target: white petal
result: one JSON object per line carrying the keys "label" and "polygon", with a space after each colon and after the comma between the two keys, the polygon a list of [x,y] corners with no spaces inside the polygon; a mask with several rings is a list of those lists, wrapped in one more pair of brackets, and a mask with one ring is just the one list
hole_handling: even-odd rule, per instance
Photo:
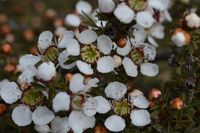
{"label": "white petal", "polygon": [[101,114],[104,114],[111,110],[111,105],[108,100],[101,96],[96,96],[95,98],[97,102],[97,106],[96,111]]}
{"label": "white petal", "polygon": [[65,24],[69,26],[78,27],[80,25],[81,21],[80,17],[78,15],[74,14],[68,14],[67,16],[66,14],[65,20]]}
{"label": "white petal", "polygon": [[110,13],[114,10],[115,6],[115,4],[113,0],[98,0],[98,6],[100,11],[106,13]]}
{"label": "white petal", "polygon": [[114,70],[115,64],[115,63],[112,57],[108,56],[105,56],[101,58],[97,61],[97,70],[102,73],[108,73]]}
{"label": "white petal", "polygon": [[147,125],[151,122],[150,115],[148,111],[144,110],[133,110],[130,115],[131,120],[132,124],[139,127]]}
{"label": "white petal", "polygon": [[134,18],[135,14],[133,10],[126,4],[124,3],[120,3],[122,4],[118,4],[116,10],[115,8],[114,14],[119,21],[123,23],[128,24],[132,22]]}
{"label": "white petal", "polygon": [[160,24],[155,24],[150,30],[151,35],[156,38],[159,39],[163,39],[164,37],[164,26]]}
{"label": "white petal", "polygon": [[54,133],[65,133],[69,132],[70,129],[68,119],[65,117],[63,118],[56,116],[52,122],[51,123],[51,132]]}
{"label": "white petal", "polygon": [[126,46],[122,48],[118,47],[117,48],[117,52],[118,54],[123,56],[128,55],[131,50],[131,44],[129,40],[127,40],[127,42]]}
{"label": "white petal", "polygon": [[146,44],[145,46],[144,44],[143,52],[144,50],[144,55],[145,59],[149,61],[153,61],[155,59],[156,55],[156,51],[155,47],[152,46],[148,44]]}
{"label": "white petal", "polygon": [[49,31],[42,31],[44,32],[40,33],[38,40],[38,48],[41,53],[44,53],[47,48],[51,45],[52,45],[53,34]]}
{"label": "white petal", "polygon": [[100,35],[97,39],[97,45],[99,49],[102,53],[106,54],[106,55],[110,53],[112,49],[112,41],[108,36],[104,35]]}
{"label": "white petal", "polygon": [[169,5],[169,0],[148,0],[148,4],[152,7],[158,10],[162,11],[167,9]]}
{"label": "white petal", "polygon": [[105,89],[105,93],[107,97],[117,100],[118,100],[124,97],[125,93],[127,92],[127,88],[126,85],[125,85],[122,83],[116,81],[114,82],[109,83]]}
{"label": "white petal", "polygon": [[35,75],[36,77],[37,70],[35,66],[28,66],[30,67],[26,67],[23,71],[18,78],[18,81],[16,81],[20,84],[25,83],[31,84],[29,83],[33,82],[33,79]]}
{"label": "white petal", "polygon": [[134,40],[135,42],[130,41],[132,42],[132,44],[137,43],[135,44],[139,43],[143,43],[145,40],[147,36],[147,35],[143,28],[139,28],[139,29],[134,30],[133,34],[134,36]]}
{"label": "white petal", "polygon": [[132,101],[135,97],[143,95],[143,92],[139,90],[136,89],[134,90],[130,93],[129,92],[129,97]]}
{"label": "white petal", "polygon": [[69,31],[65,30],[60,36],[58,43],[58,48],[66,48],[67,46],[68,45],[69,45],[68,41],[69,39],[73,39],[74,35],[74,32],[73,31]]}
{"label": "white petal", "polygon": [[76,36],[79,41],[83,44],[90,44],[94,42],[95,40],[96,42],[97,36],[97,35],[95,31],[88,29],[86,30],[85,30],[80,33],[76,32]]}
{"label": "white petal", "polygon": [[41,125],[35,125],[34,128],[38,133],[49,133],[51,131],[49,126],[48,125],[44,125],[40,126]]}
{"label": "white petal", "polygon": [[20,56],[19,63],[22,68],[23,69],[24,69],[29,66],[33,66],[37,64],[41,59],[40,57],[32,55],[33,54],[29,54],[25,55],[21,57]]}
{"label": "white petal", "polygon": [[154,19],[150,13],[146,11],[140,11],[142,12],[138,12],[136,16],[136,20],[138,24],[145,28],[149,28],[153,25],[154,21]]}
{"label": "white petal", "polygon": [[2,87],[0,91],[1,97],[6,103],[11,104],[15,103],[15,102],[21,97],[22,93],[19,89],[18,85],[14,82],[9,82],[5,83]]}
{"label": "white petal", "polygon": [[33,122],[38,125],[45,125],[52,121],[54,118],[55,117],[53,112],[48,109],[48,108],[44,106],[40,106],[36,108],[32,115]]}
{"label": "white petal", "polygon": [[104,124],[109,131],[116,132],[123,131],[126,125],[125,126],[125,121],[122,117],[115,115],[111,115],[113,116],[108,117],[105,122]]}
{"label": "white petal", "polygon": [[83,73],[87,75],[92,75],[94,72],[92,68],[91,69],[91,64],[88,64],[82,61],[77,61],[76,63],[79,70]]}
{"label": "white petal", "polygon": [[0,81],[0,91],[2,87],[5,83],[9,83],[9,80],[8,79],[4,79]]}
{"label": "white petal", "polygon": [[137,96],[133,99],[131,99],[131,103],[135,106],[139,108],[144,108],[142,109],[148,108],[149,104],[149,102],[146,97],[145,97],[142,95],[138,96]]}
{"label": "white petal", "polygon": [[97,78],[93,78],[89,80],[85,86],[85,92],[87,92],[93,87],[98,87],[99,79]]}
{"label": "white petal", "polygon": [[73,39],[68,39],[67,43],[66,44],[67,51],[69,55],[76,56],[80,55],[80,46],[77,40]]}
{"label": "white petal", "polygon": [[156,76],[159,72],[159,68],[158,65],[151,63],[143,63],[142,65],[141,63],[141,67],[140,70],[142,74],[150,77]]}
{"label": "white petal", "polygon": [[97,106],[96,108],[97,103],[95,98],[87,98],[85,102],[83,104],[83,113],[88,116],[90,117],[95,115],[96,114],[96,110]]}
{"label": "white petal", "polygon": [[38,68],[37,73],[37,78],[40,79],[44,81],[49,81],[53,79],[56,75],[56,70],[55,65],[51,62],[46,62],[42,63]]}
{"label": "white petal", "polygon": [[78,93],[76,92],[83,91],[85,87],[85,86],[83,82],[84,82],[84,78],[83,75],[79,74],[75,74],[74,76],[73,74],[72,80],[70,82],[69,89],[74,93]]}
{"label": "white petal", "polygon": [[65,64],[66,61],[69,60],[69,56],[70,56],[67,51],[68,50],[65,50],[59,54],[58,59],[59,65],[64,69],[69,69],[73,68],[76,64],[76,62],[74,62],[70,64]]}
{"label": "white petal", "polygon": [[70,97],[67,93],[63,92],[58,92],[60,93],[57,93],[53,100],[53,108],[55,112],[64,111],[68,111],[70,106]]}
{"label": "white petal", "polygon": [[159,45],[155,40],[153,37],[149,36],[147,38],[149,43],[153,46],[156,47],[160,46]]}
{"label": "white petal", "polygon": [[31,124],[32,120],[32,113],[30,109],[29,108],[29,107],[22,105],[18,105],[20,106],[15,107],[13,111],[12,110],[12,114],[11,117],[12,115],[12,120],[14,121],[16,125],[21,126],[26,126],[30,124]]}
{"label": "white petal", "polygon": [[76,10],[78,14],[82,14],[82,12],[83,12],[89,15],[92,11],[92,7],[90,3],[82,0],[80,0],[76,5]]}
{"label": "white petal", "polygon": [[85,130],[89,128],[93,128],[95,125],[95,117],[89,117],[83,114],[82,112],[78,111],[72,111],[69,116],[69,124],[72,129],[75,133],[81,133]]}
{"label": "white petal", "polygon": [[133,77],[137,77],[138,74],[137,65],[135,65],[131,59],[127,57],[125,57],[122,62],[123,65],[127,75]]}

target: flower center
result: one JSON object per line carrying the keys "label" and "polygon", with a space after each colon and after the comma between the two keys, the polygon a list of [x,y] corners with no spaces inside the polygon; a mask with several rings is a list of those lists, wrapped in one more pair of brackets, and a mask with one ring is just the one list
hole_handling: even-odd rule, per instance
{"label": "flower center", "polygon": [[131,60],[136,64],[138,65],[142,63],[144,60],[144,53],[142,48],[136,48],[134,49],[133,49],[129,56],[130,56]]}
{"label": "flower center", "polygon": [[91,44],[89,45],[84,46],[81,50],[81,59],[86,62],[90,64],[92,64],[96,62],[99,58],[100,57],[100,53],[96,46],[95,46]]}
{"label": "flower center", "polygon": [[50,61],[55,62],[58,56],[58,51],[57,47],[53,46],[50,47],[45,51],[44,56],[43,58],[45,62]]}
{"label": "flower center", "polygon": [[115,113],[122,116],[125,115],[129,114],[131,110],[131,106],[128,102],[127,100],[124,100],[120,101],[115,101],[113,104],[113,109]]}
{"label": "flower center", "polygon": [[82,107],[83,102],[84,104],[84,96],[83,95],[79,95],[77,94],[76,96],[76,94],[72,96],[72,100],[71,104],[72,108],[80,110]]}
{"label": "flower center", "polygon": [[40,104],[42,102],[43,98],[41,91],[32,87],[32,88],[26,90],[23,94],[22,102],[27,105],[31,106],[35,106]]}
{"label": "flower center", "polygon": [[147,6],[147,1],[145,0],[128,0],[128,3],[131,8],[136,11],[139,11],[144,10]]}

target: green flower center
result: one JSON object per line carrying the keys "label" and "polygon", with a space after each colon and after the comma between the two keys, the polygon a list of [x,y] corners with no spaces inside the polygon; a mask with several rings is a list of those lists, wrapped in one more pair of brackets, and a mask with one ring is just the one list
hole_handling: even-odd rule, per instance
{"label": "green flower center", "polygon": [[43,98],[41,91],[32,87],[32,88],[26,90],[23,94],[22,102],[27,105],[31,106],[35,106],[40,104],[42,102]]}
{"label": "green flower center", "polygon": [[95,46],[91,44],[89,45],[84,46],[81,50],[81,59],[86,62],[90,64],[92,64],[96,62],[99,58],[100,57],[100,53],[96,46]]}
{"label": "green flower center", "polygon": [[122,100],[124,101],[115,101],[113,104],[113,108],[114,112],[118,115],[122,115],[121,116],[129,114],[131,110],[131,106],[128,102],[127,100]]}
{"label": "green flower center", "polygon": [[71,102],[72,108],[80,110],[78,109],[81,109],[82,105],[84,102],[84,96],[82,95],[73,95],[72,97],[72,101]]}
{"label": "green flower center", "polygon": [[142,63],[144,60],[144,56],[143,49],[141,48],[137,48],[133,49],[129,56],[130,56],[131,60],[136,64],[138,65]]}
{"label": "green flower center", "polygon": [[51,46],[53,47],[49,47],[45,52],[44,57],[43,56],[44,61],[48,62],[49,61],[55,62],[57,60],[58,56],[58,51],[57,47]]}
{"label": "green flower center", "polygon": [[136,11],[139,11],[144,10],[147,6],[147,1],[145,0],[128,0],[128,3],[131,8]]}

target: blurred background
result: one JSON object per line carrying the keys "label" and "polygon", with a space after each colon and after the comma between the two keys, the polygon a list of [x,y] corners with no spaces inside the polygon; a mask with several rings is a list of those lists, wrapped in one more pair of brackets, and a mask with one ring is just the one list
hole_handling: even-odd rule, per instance
{"label": "blurred background", "polygon": [[[28,53],[34,53],[35,49],[37,45],[38,34],[44,30],[51,30],[53,33],[58,26],[64,26],[71,30],[71,27],[67,27],[64,22],[65,16],[69,13],[75,13],[75,5],[78,0],[0,0],[0,47],[0,80],[7,78],[10,80],[16,80],[15,74],[16,66],[18,63],[18,58],[22,55]],[[153,87],[161,87],[170,79],[173,68],[168,65],[168,58],[173,51],[173,47],[170,40],[171,31],[177,26],[177,21],[183,14],[183,12],[192,8],[199,9],[197,11],[199,15],[200,7],[200,0],[172,0],[170,12],[174,22],[168,22],[164,23],[166,36],[164,40],[159,40],[160,47],[158,49],[158,56],[156,61],[160,66],[160,73],[157,77],[153,78],[149,78],[141,76],[135,81],[135,85],[139,88],[147,89]],[[9,118],[9,116],[3,115],[0,118],[0,133],[30,133],[35,132],[29,128],[32,127],[22,128],[16,127]],[[97,6],[97,0],[84,0],[91,3],[95,10]]]}

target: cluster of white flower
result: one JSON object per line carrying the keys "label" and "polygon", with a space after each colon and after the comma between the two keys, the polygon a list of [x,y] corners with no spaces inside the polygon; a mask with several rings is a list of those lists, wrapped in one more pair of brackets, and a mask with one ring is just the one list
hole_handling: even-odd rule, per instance
{"label": "cluster of white flower", "polygon": [[200,17],[194,12],[189,12],[191,13],[187,13],[184,17],[181,24],[180,23],[181,27],[176,29],[171,39],[174,44],[178,47],[182,47],[186,45],[190,44],[191,40],[191,38],[192,38],[190,33],[189,33],[187,28],[192,29],[192,30],[199,29],[200,27]]}
{"label": "cluster of white flower", "polygon": [[[45,31],[39,35],[38,44],[39,55],[28,54],[20,57],[18,69],[21,73],[18,78],[19,87],[16,83],[5,80],[0,83],[0,94],[2,99],[8,104],[19,103],[12,112],[12,120],[19,126],[27,126],[33,122],[37,131],[43,133],[47,132],[64,133],[72,130],[76,133],[81,133],[87,129],[95,127],[95,114],[113,114],[105,120],[104,125],[109,131],[116,132],[122,131],[126,128],[125,116],[130,116],[129,119],[134,126],[143,126],[148,125],[151,121],[149,112],[146,110],[149,106],[149,102],[140,90],[128,90],[127,84],[111,79],[104,87],[104,94],[95,96],[90,94],[92,88],[98,89],[101,82],[98,74],[107,74],[111,73],[117,76],[123,74],[130,77],[138,77],[139,71],[144,75],[150,77],[156,76],[159,71],[158,65],[152,63],[156,56],[156,50],[157,44],[153,37],[160,39],[164,38],[164,28],[161,23],[165,20],[171,20],[168,10],[168,0],[129,0],[124,1],[104,0],[98,0],[99,6],[97,10],[101,14],[111,14],[119,21],[120,25],[128,26],[129,30],[117,34],[122,34],[126,38],[119,41],[125,46],[120,46],[117,41],[107,34],[103,32],[99,32],[98,29],[90,27],[86,29],[82,30],[77,29],[72,32],[61,27],[55,31],[59,38],[54,40],[53,32]],[[60,74],[64,79],[64,74],[60,70],[70,71],[71,72],[75,70],[75,74],[69,79],[69,83],[64,83],[68,90],[55,90],[53,98],[48,84],[54,81]],[[92,14],[92,8],[88,2],[84,1],[79,1],[76,6],[76,12],[79,14]],[[77,16],[69,13],[66,17],[66,23],[77,28],[80,24],[82,20]],[[102,22],[96,17],[97,25],[104,23],[101,28],[106,28],[106,21]],[[57,113],[61,111],[67,112],[66,117],[60,117]],[[39,88],[33,86],[33,83],[43,87]],[[134,20],[137,23],[131,24]]]}

